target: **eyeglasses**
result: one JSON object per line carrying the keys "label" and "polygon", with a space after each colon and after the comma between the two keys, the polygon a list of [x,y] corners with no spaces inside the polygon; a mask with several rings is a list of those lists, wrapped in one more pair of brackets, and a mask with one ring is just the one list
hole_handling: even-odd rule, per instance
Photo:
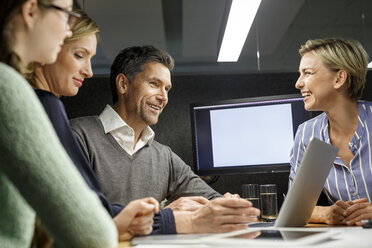
{"label": "eyeglasses", "polygon": [[52,4],[53,5],[45,5],[39,2],[39,6],[40,5],[46,8],[52,8],[61,11],[66,12],[64,13],[68,14],[68,18],[67,23],[71,31],[74,28],[77,23],[78,19],[81,18],[81,15],[77,13],[70,11],[66,9]]}

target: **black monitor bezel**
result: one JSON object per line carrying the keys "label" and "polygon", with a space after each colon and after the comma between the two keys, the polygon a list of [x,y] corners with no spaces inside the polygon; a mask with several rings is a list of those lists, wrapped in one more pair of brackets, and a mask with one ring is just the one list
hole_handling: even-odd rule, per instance
{"label": "black monitor bezel", "polygon": [[[232,175],[241,174],[248,174],[271,173],[288,173],[290,169],[290,163],[285,163],[262,165],[240,166],[225,168],[215,168],[212,170],[198,170],[197,161],[198,161],[196,149],[197,148],[195,135],[196,131],[194,122],[195,122],[194,110],[192,109],[195,107],[209,106],[213,105],[220,106],[218,105],[252,102],[260,101],[281,100],[297,98],[302,98],[301,94],[288,94],[284,95],[274,95],[268,96],[252,97],[233,99],[206,102],[192,103],[190,105],[191,134],[192,138],[193,158],[193,169],[194,173],[200,176]],[[309,110],[309,119],[313,117],[313,113]]]}

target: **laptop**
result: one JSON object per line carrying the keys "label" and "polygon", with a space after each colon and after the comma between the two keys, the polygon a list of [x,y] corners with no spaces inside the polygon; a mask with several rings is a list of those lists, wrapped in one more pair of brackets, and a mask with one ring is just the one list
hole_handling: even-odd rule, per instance
{"label": "laptop", "polygon": [[338,148],[335,147],[318,139],[314,138],[310,141],[295,177],[280,210],[279,214],[274,226],[277,227],[298,227],[306,225],[311,215],[323,188],[338,151]]}
{"label": "laptop", "polygon": [[273,223],[253,223],[249,225],[252,227],[266,227],[270,226],[279,227],[300,227],[306,225],[310,217],[319,197],[334,161],[337,155],[338,149],[335,147],[318,139],[313,138],[310,142],[306,150],[295,177],[280,210],[277,220]]}

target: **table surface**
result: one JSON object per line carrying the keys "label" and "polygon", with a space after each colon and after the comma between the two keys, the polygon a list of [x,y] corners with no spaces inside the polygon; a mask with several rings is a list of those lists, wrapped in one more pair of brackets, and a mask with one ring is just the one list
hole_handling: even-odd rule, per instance
{"label": "table surface", "polygon": [[[364,230],[359,227],[352,228],[354,227],[348,227],[344,225],[330,225],[318,223],[311,223],[313,224],[308,224],[304,227],[311,228],[340,228],[340,230],[344,228],[350,228],[353,230]],[[120,248],[135,247],[130,245],[130,241],[126,241],[124,242],[120,242],[118,248]],[[369,229],[371,233],[372,236],[372,229]],[[192,245],[189,247],[193,247]],[[363,247],[365,246],[361,246],[359,247]]]}
{"label": "table surface", "polygon": [[121,248],[130,247],[130,242],[128,241],[124,241],[126,242],[120,242],[118,248]]}

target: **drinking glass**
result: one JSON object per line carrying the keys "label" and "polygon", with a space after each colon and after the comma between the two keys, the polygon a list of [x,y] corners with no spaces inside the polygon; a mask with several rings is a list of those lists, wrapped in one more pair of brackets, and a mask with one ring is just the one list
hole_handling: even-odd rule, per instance
{"label": "drinking glass", "polygon": [[262,218],[268,221],[276,220],[277,216],[277,189],[275,184],[266,184],[264,185],[260,185],[260,196],[261,210],[261,214]]}
{"label": "drinking glass", "polygon": [[253,205],[254,208],[260,209],[260,202],[259,185],[257,184],[243,184],[242,187],[242,198],[243,198],[250,201]]}

